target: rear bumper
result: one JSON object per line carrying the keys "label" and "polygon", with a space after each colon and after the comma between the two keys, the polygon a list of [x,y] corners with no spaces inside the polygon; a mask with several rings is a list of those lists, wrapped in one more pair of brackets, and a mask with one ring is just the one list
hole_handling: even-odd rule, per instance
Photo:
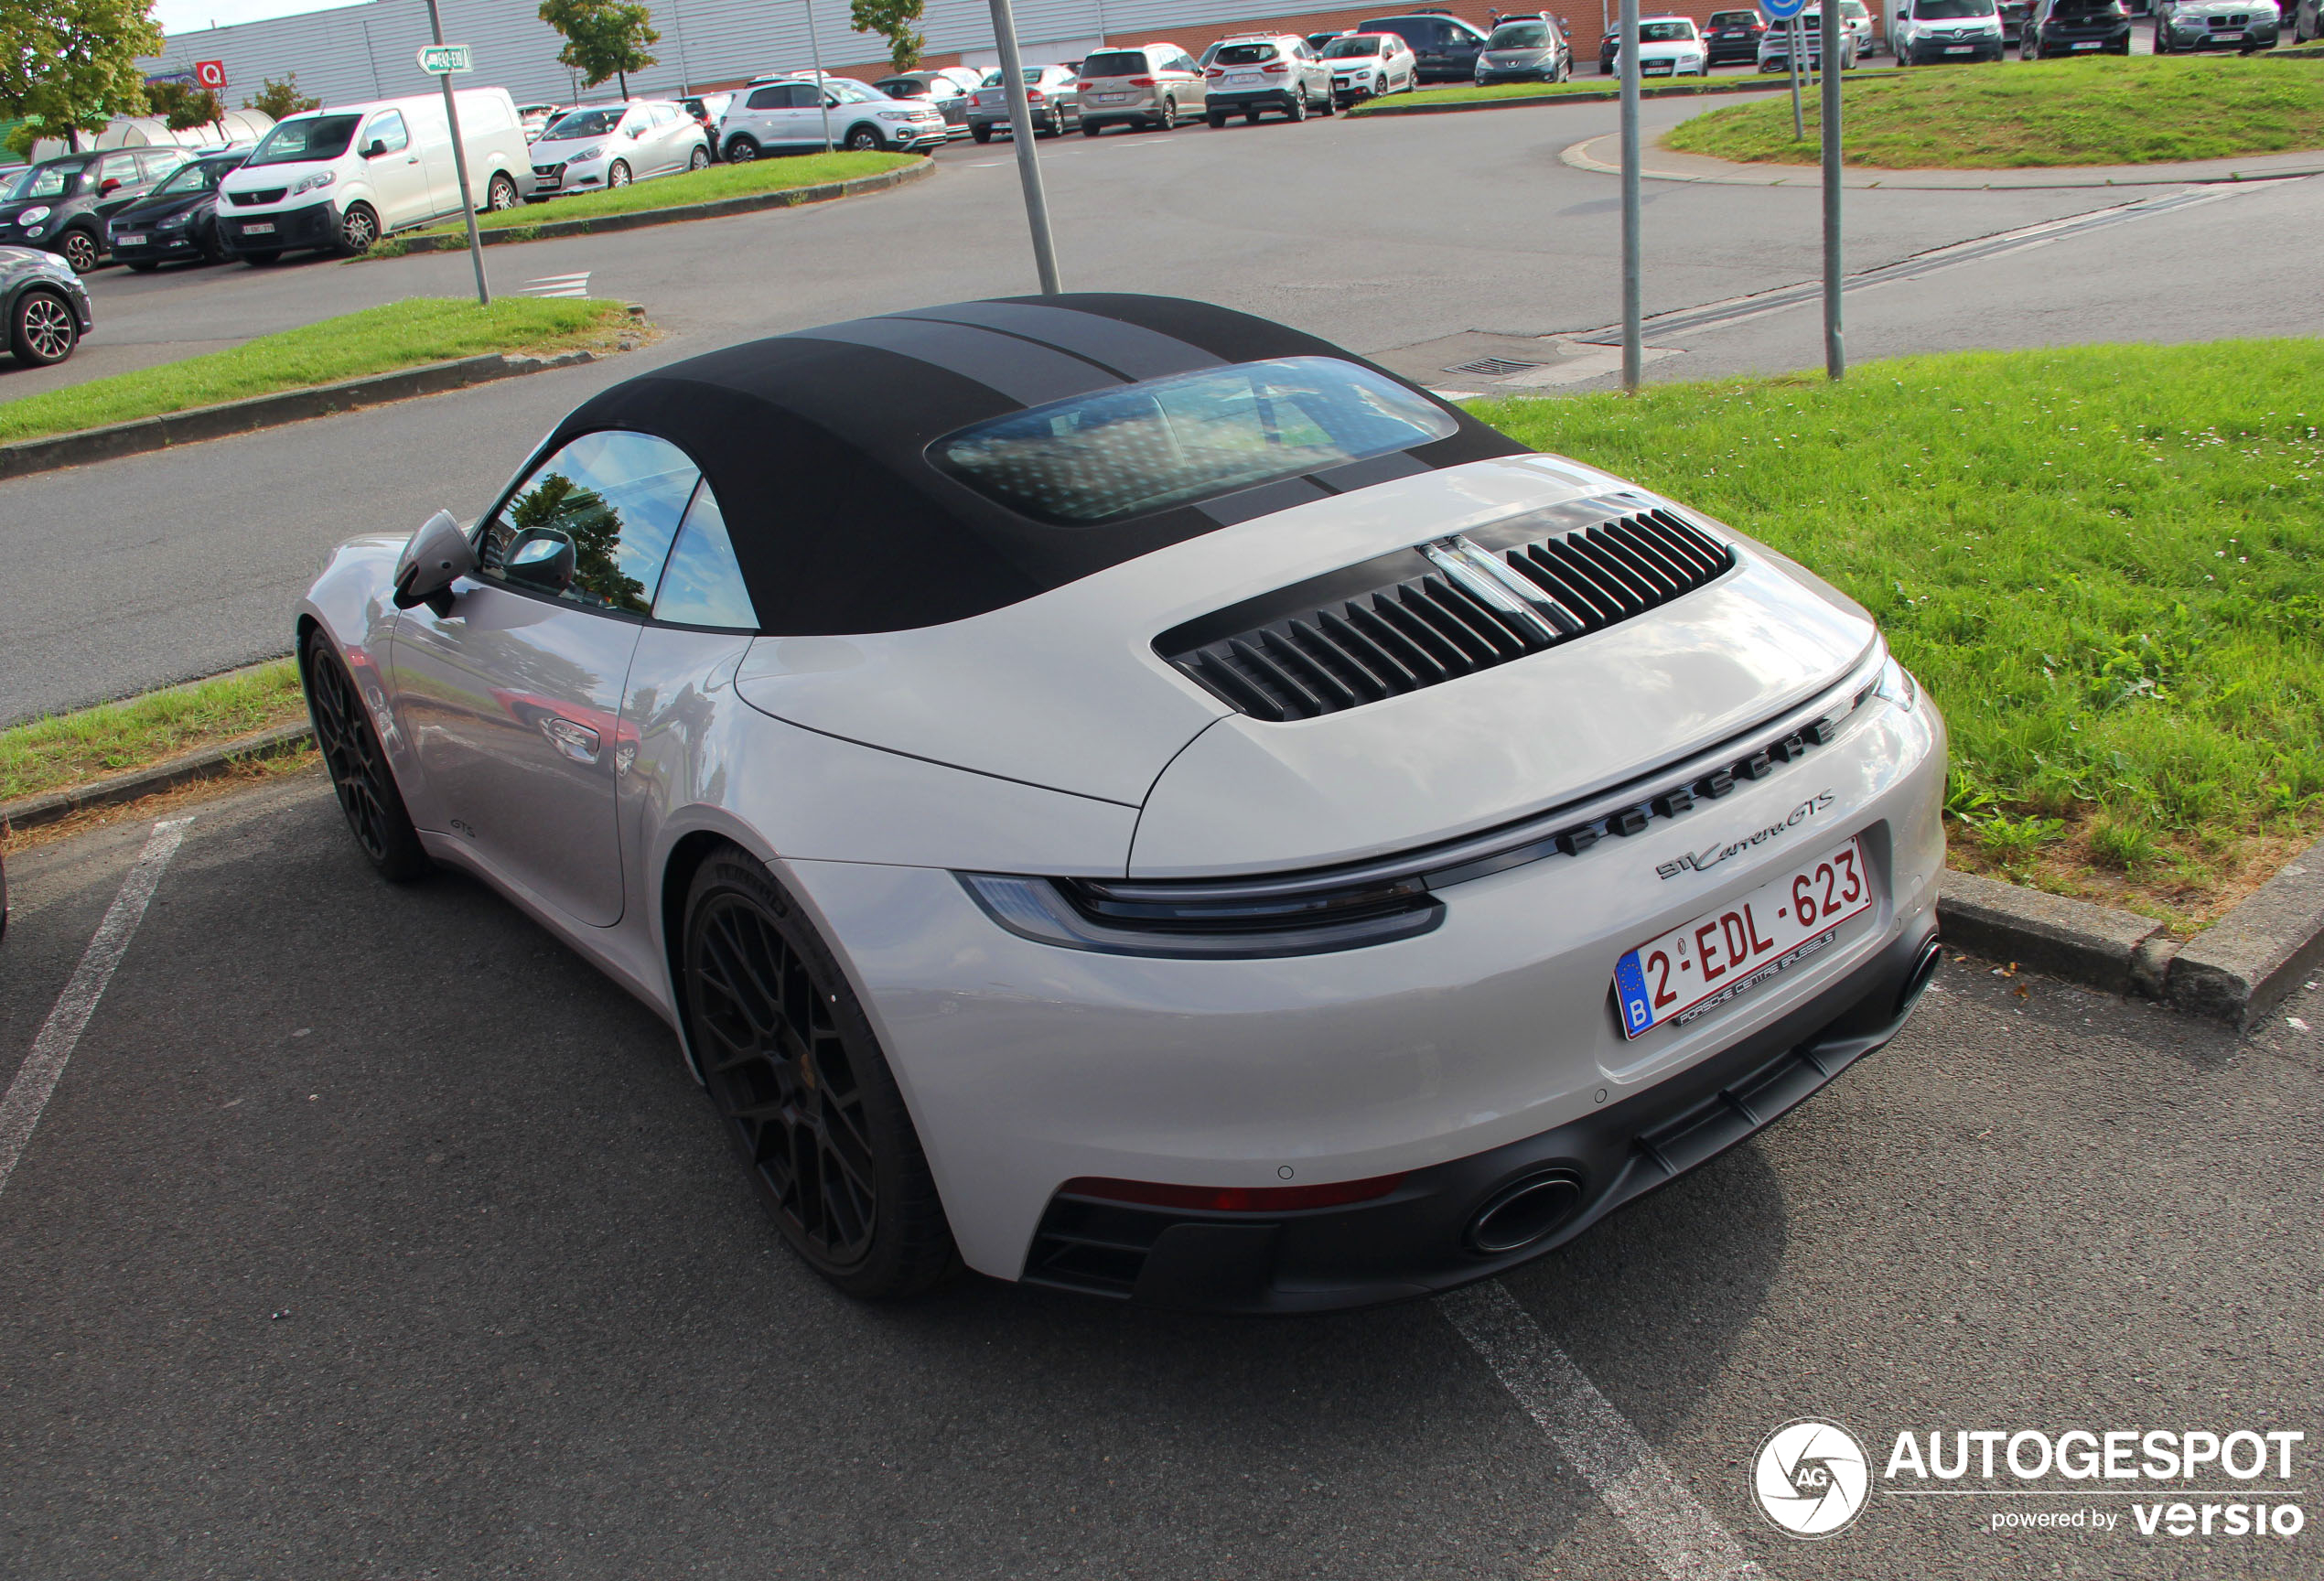
{"label": "rear bumper", "polygon": [[1210,91],[1207,100],[1208,109],[1243,112],[1254,109],[1288,111],[1296,92],[1288,87],[1251,91]]}
{"label": "rear bumper", "polygon": [[[1935,920],[1930,913],[1843,979],[1769,1027],[1647,1092],[1521,1142],[1407,1175],[1390,1195],[1358,1206],[1287,1213],[1223,1213],[1154,1208],[1060,1193],[1046,1210],[1022,1275],[1023,1282],[1157,1306],[1249,1314],[1318,1312],[1423,1296],[1501,1274],[1565,1244],[1616,1210],[1763,1130],[1896,1035],[1938,964]],[[1469,1233],[1483,1209],[1533,1185],[1562,1217],[1536,1239],[1508,1252],[1478,1251]]]}
{"label": "rear bumper", "polygon": [[334,247],[340,242],[340,213],[335,202],[327,201],[301,208],[252,212],[220,212],[217,229],[228,250],[239,255],[252,253]]}

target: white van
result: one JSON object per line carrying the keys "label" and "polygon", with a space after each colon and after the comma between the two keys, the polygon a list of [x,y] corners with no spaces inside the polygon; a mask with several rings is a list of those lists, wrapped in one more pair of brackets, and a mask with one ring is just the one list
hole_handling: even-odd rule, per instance
{"label": "white van", "polygon": [[[267,134],[245,163],[221,183],[217,230],[228,250],[253,264],[271,264],[285,251],[317,249],[359,255],[385,235],[458,213],[463,204],[442,94],[328,108],[286,118]],[[532,184],[531,159],[516,107],[506,89],[487,87],[456,93],[471,194],[479,210],[511,209]]]}

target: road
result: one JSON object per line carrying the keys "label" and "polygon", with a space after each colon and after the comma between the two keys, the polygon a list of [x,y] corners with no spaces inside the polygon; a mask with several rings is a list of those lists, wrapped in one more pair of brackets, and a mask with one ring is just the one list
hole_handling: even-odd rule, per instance
{"label": "road", "polygon": [[[2281,1019],[2245,1039],[2146,1006],[1952,961],[1905,1035],[1774,1129],[1501,1284],[1546,1351],[1502,1362],[1521,1382],[1571,1364],[1604,1410],[1544,1432],[1452,1322],[1476,1308],[1438,1301],[1317,1320],[1232,1321],[1141,1312],[966,1277],[918,1304],[873,1309],[836,1297],[780,1247],[662,1026],[479,886],[449,875],[398,889],[372,878],[314,777],[201,805],[0,1199],[0,1577],[646,1576],[1637,1577],[1713,1575],[1720,1550],[1789,1581],[2054,1576],[2286,1577],[2324,1576],[2314,1520],[2297,1541],[1988,1531],[1996,1511],[2125,1506],[2125,1497],[1910,1499],[1879,1494],[1848,1532],[1803,1543],[1759,1519],[1743,1479],[1770,1431],[1809,1414],[1850,1426],[1880,1463],[1904,1430],[2294,1429],[2324,1442],[2324,1248],[2314,1232],[2324,1048]],[[0,1047],[11,1070],[40,1029],[148,835],[130,823],[13,859],[17,915],[0,956]],[[1672,1547],[1650,1512],[1677,1489],[1710,1522]],[[1635,1478],[1609,1501],[1576,1469],[1628,1445]],[[2324,994],[2307,992],[2281,1013],[2324,1024]]]}
{"label": "road", "polygon": [[[358,532],[414,527],[440,506],[472,515],[562,413],[608,382],[716,345],[868,313],[1033,288],[1011,154],[997,145],[948,149],[934,177],[903,191],[794,211],[497,249],[487,254],[502,289],[586,270],[593,293],[644,303],[668,336],[653,348],[604,363],[159,454],[0,482],[14,597],[0,608],[0,724],[217,671],[287,649],[286,610],[330,543]],[[1504,340],[1601,328],[1619,318],[1616,182],[1559,163],[1560,149],[1614,127],[1612,104],[1475,114],[1072,137],[1042,145],[1067,286],[1193,295],[1296,323],[1412,371],[1461,360],[1435,353],[1477,331]],[[2317,330],[2308,243],[2324,220],[2324,182],[2258,185],[2200,207],[2141,214],[2061,240],[1850,294],[1851,355],[2140,338],[2175,340]],[[218,341],[412,293],[457,296],[469,288],[468,259],[457,253],[360,263],[101,275],[90,369],[113,336],[179,334]],[[1647,183],[1644,220],[1647,311],[1662,316],[1820,275],[1814,191]],[[2125,193],[2072,190],[1848,193],[1849,267],[1868,270],[1974,240],[2125,205]],[[1775,371],[1822,364],[1819,317],[1813,306],[1651,337],[1656,379]],[[1701,106],[1667,99],[1643,107],[1650,136]],[[2235,238],[2235,268],[2220,269],[2222,236]]]}

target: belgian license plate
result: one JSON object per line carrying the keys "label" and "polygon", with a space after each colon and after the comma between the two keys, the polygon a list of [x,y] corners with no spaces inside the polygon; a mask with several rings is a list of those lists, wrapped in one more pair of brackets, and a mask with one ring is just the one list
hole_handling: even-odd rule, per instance
{"label": "belgian license plate", "polygon": [[117,234],[113,239],[115,246],[142,246],[147,242],[147,237],[142,234]]}
{"label": "belgian license plate", "polygon": [[1262,82],[1262,74],[1255,72],[1230,72],[1226,80],[1232,85],[1254,85]]}
{"label": "belgian license plate", "polygon": [[[2242,41],[2245,35],[2241,31],[2223,30],[2211,33],[2210,37],[2214,40],[2226,41]],[[2083,46],[2077,45],[2078,48],[2095,47],[2094,45]]]}
{"label": "belgian license plate", "polygon": [[1126,92],[1107,92],[1092,96],[1097,102],[1108,103],[1118,103],[1127,102],[1134,96]]}
{"label": "belgian license plate", "polygon": [[1963,45],[1945,47],[1944,52],[1949,54],[1972,52],[1974,46]]}
{"label": "belgian license plate", "polygon": [[1807,859],[1751,892],[1650,941],[1625,954],[1616,965],[1615,981],[1625,1036],[1635,1038],[1658,1027],[1687,1021],[1732,1000],[1831,944],[1839,925],[1872,907],[1874,887],[1857,841],[1852,840]]}
{"label": "belgian license plate", "polygon": [[2073,43],[2071,47],[2075,49],[2095,49],[2101,47],[2101,41],[2092,40],[2093,41],[2078,41]]}
{"label": "belgian license plate", "polygon": [[242,230],[245,235],[273,234],[277,227],[272,222],[253,222],[242,225]]}

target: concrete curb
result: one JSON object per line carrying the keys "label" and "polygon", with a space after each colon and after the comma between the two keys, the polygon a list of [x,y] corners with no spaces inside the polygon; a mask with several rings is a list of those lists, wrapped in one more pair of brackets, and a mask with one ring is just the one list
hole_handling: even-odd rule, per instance
{"label": "concrete curb", "polygon": [[2048,974],[2121,995],[2139,987],[2138,955],[2141,947],[2164,930],[2162,924],[2129,912],[2053,895],[1948,868],[1943,874],[1938,909],[1942,935],[1948,942],[1983,956],[2013,962]]}
{"label": "concrete curb", "polygon": [[[1992,173],[1966,170],[1903,171],[1860,167],[1843,171],[1843,186],[1854,189],[1970,191],[2107,188],[2246,183],[2324,175],[2324,160],[2310,156],[2307,164],[2276,167],[2220,168],[2223,161],[2189,162],[2142,167],[2103,167],[2081,177],[2065,174],[2073,167]],[[1658,148],[1662,154],[1715,167],[1706,171],[1640,169],[1641,178],[1679,183],[1758,187],[1813,187],[1821,184],[1820,168],[1813,166],[1759,167]],[[1603,134],[1563,148],[1560,162],[1591,173],[1619,176],[1619,165],[1590,154],[1592,145],[1608,142],[1618,134]],[[2099,168],[2136,174],[2100,175]]]}
{"label": "concrete curb", "polygon": [[2184,1011],[2248,1027],[2282,1000],[2304,975],[2324,962],[2324,843],[2319,841],[2209,930],[2189,941],[2171,963],[2168,985],[2169,1002]]}
{"label": "concrete curb", "polygon": [[[479,239],[487,246],[617,231],[671,223],[719,218],[837,199],[890,188],[927,177],[935,168],[932,159],[922,157],[918,163],[877,175],[713,201],[589,219],[543,221],[538,225],[480,231]],[[380,258],[468,249],[463,233],[390,238]]]}
{"label": "concrete curb", "polygon": [[[1372,100],[1348,112],[1354,119],[1458,113],[1566,103],[1600,103],[1619,98],[1619,86],[1598,91],[1578,91],[1534,95],[1512,95],[1500,98],[1406,105]],[[1641,99],[1717,95],[1750,92],[1788,91],[1788,77],[1778,75],[1764,81],[1755,76],[1752,80],[1731,79],[1641,88]],[[1860,70],[1846,79],[1851,81],[1898,75],[1897,68]]]}
{"label": "concrete curb", "polygon": [[295,752],[314,742],[311,724],[291,723],[254,735],[74,788],[0,806],[0,830],[21,831],[54,823],[86,809],[119,804],[224,774],[239,762]]}
{"label": "concrete curb", "polygon": [[496,353],[435,363],[337,383],[289,391],[62,435],[0,445],[0,479],[161,449],[530,373],[592,361],[597,354],[579,350],[546,357]]}

